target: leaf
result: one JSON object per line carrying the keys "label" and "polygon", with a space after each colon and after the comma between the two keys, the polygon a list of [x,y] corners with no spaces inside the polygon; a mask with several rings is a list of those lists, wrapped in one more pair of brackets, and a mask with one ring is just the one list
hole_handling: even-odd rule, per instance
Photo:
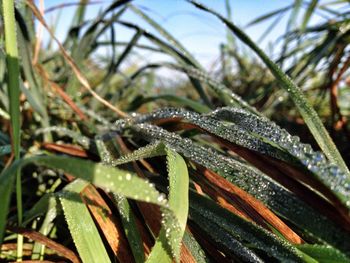
{"label": "leaf", "polygon": [[349,258],[338,250],[330,246],[324,245],[318,245],[305,244],[301,245],[297,245],[296,247],[300,250],[313,258],[317,260],[317,262],[324,263],[345,263],[350,262],[350,258]]}
{"label": "leaf", "polygon": [[314,109],[312,108],[299,87],[272,61],[268,57],[247,35],[232,23],[216,12],[199,3],[189,0],[193,5],[216,16],[224,23],[228,26],[235,35],[253,50],[255,51],[258,56],[262,59],[265,64],[270,70],[281,85],[290,95],[318,144],[329,159],[341,168],[350,180],[350,174],[346,165],[339,152]]}
{"label": "leaf", "polygon": [[312,0],[309,4],[308,6],[302,22],[301,27],[301,31],[304,32],[309,21],[318,3],[318,0]]}
{"label": "leaf", "polygon": [[111,262],[99,233],[88,209],[80,197],[80,193],[88,184],[88,182],[78,179],[67,185],[60,193],[59,197],[63,210],[65,218],[75,245],[83,262],[107,262],[105,263]]}
{"label": "leaf", "polygon": [[149,256],[146,262],[171,262],[171,256],[167,250],[167,244],[166,240],[170,240],[175,259],[178,259],[180,254],[180,246],[186,225],[188,210],[188,193],[189,181],[186,163],[184,161],[180,155],[168,147],[161,143],[155,143],[139,149],[130,154],[124,156],[115,162],[115,165],[117,165],[139,159],[153,157],[161,155],[166,155],[169,181],[169,208],[173,211],[178,223],[178,226],[172,226],[168,225],[161,228],[159,236],[156,241],[156,243]]}
{"label": "leaf", "polygon": [[177,134],[171,133],[159,127],[146,123],[125,125],[125,121],[119,121],[112,129],[121,132],[125,129],[129,128],[134,131],[145,140],[150,142],[161,141],[192,161],[205,167],[217,173],[230,182],[236,185],[252,195],[263,203],[279,215],[296,225],[314,239],[322,240],[344,251],[350,250],[350,238],[340,227],[313,208],[304,201],[298,198],[294,193],[290,192],[260,171],[246,164],[221,154],[211,148],[198,145],[190,139],[183,138]]}

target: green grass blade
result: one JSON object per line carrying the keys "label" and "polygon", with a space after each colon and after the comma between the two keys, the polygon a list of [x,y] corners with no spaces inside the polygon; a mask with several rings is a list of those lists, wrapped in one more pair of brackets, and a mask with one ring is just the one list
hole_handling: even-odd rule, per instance
{"label": "green grass blade", "polygon": [[[145,261],[145,257],[144,252],[141,235],[138,230],[134,213],[126,197],[120,195],[114,194],[112,197],[118,209],[123,226],[126,237],[127,238],[133,255],[136,263],[141,263]],[[103,164],[108,165],[114,166],[116,159],[113,152],[109,149],[107,144],[96,135],[95,141],[99,154]],[[113,141],[109,141],[110,144],[114,145]]]}
{"label": "green grass blade", "polygon": [[249,25],[245,26],[248,27],[258,24],[278,15],[282,14],[287,11],[293,6],[291,5],[287,5],[289,6],[283,7],[281,8],[268,13],[263,15],[256,18],[247,24]]}
{"label": "green grass blade", "polygon": [[317,0],[312,0],[309,4],[308,6],[302,22],[301,27],[301,31],[304,32],[309,21],[319,1]]}
{"label": "green grass blade", "polygon": [[20,155],[20,102],[19,98],[20,94],[19,81],[20,74],[19,72],[18,51],[17,42],[15,17],[14,12],[14,0],[7,0],[2,2],[3,12],[5,40],[6,56],[7,65],[8,73],[8,92],[10,100],[10,112],[12,129],[13,147],[15,158],[18,159]]}
{"label": "green grass blade", "polygon": [[145,261],[144,250],[141,237],[137,227],[137,225],[134,214],[130,206],[128,201],[125,197],[121,196],[115,195],[115,199],[121,219],[125,233],[126,237],[127,238],[134,257],[136,263],[142,263]]}
{"label": "green grass blade", "polygon": [[130,8],[134,13],[138,15],[146,21],[154,28],[166,39],[167,39],[170,44],[181,52],[197,67],[201,68],[200,64],[191,54],[178,40],[174,37],[164,28],[153,19],[141,10],[135,6],[131,4],[129,4]]}
{"label": "green grass blade", "polygon": [[247,35],[232,23],[216,12],[194,1],[189,1],[192,3],[198,8],[213,14],[229,27],[234,34],[254,51],[263,61],[270,70],[281,85],[290,95],[318,144],[328,158],[342,169],[350,179],[350,173],[343,159],[324,126],[322,122],[315,111],[304,96],[301,89],[272,61],[268,57]]}
{"label": "green grass blade", "polygon": [[310,256],[316,260],[321,263],[345,263],[350,262],[350,258],[349,258],[338,250],[332,247],[324,245],[318,245],[305,244],[301,245],[296,245],[297,249],[300,250],[306,254]]}
{"label": "green grass blade", "polygon": [[[20,125],[20,95],[19,80],[20,74],[19,69],[17,40],[16,31],[14,0],[6,0],[2,1],[4,29],[5,37],[5,43],[8,79],[8,91],[10,102],[10,111],[11,121],[12,139],[13,153],[16,161],[20,158],[20,138],[21,134]],[[22,206],[22,195],[21,174],[19,170],[16,173],[16,200],[17,204],[18,224],[22,223],[22,216],[23,211]],[[22,259],[23,237],[18,234],[17,245],[17,257],[20,261]],[[2,234],[0,234],[0,241],[2,241]]]}
{"label": "green grass blade", "polygon": [[150,102],[154,102],[159,100],[163,100],[169,102],[173,102],[177,104],[175,105],[179,105],[183,106],[188,107],[199,113],[208,113],[211,109],[205,105],[196,101],[186,98],[187,97],[178,96],[171,94],[163,94],[161,95],[138,98],[133,102],[129,105],[129,110],[134,110],[141,106],[142,105]]}
{"label": "green grass blade", "polygon": [[80,256],[83,262],[94,262],[98,263],[103,262],[111,262],[105,248],[97,228],[88,209],[82,200],[79,194],[89,183],[80,179],[77,179],[65,187],[59,195],[60,202],[62,206],[65,218],[74,242]]}
{"label": "green grass blade", "polygon": [[[189,201],[188,196],[189,178],[186,164],[181,156],[174,151],[167,147],[162,143],[154,143],[142,148],[140,148],[132,153],[124,156],[117,160],[115,164],[117,165],[144,158],[148,158],[166,154],[169,182],[169,208],[174,212],[174,216],[177,218],[178,226],[163,226],[157,239],[156,243],[149,256],[146,262],[171,262],[173,256],[177,260],[179,260],[180,252],[180,244],[185,230],[187,219]],[[169,240],[171,246],[169,249],[167,240]],[[172,256],[169,252],[173,253]]]}

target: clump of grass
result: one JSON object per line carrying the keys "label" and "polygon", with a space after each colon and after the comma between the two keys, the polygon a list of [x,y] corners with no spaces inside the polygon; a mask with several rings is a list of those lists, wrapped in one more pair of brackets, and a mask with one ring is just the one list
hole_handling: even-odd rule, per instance
{"label": "clump of grass", "polygon": [[[229,1],[225,1],[228,18],[192,0],[190,7],[209,12],[227,25],[229,35],[221,50],[224,64],[218,78],[206,70],[185,47],[141,8],[126,0],[113,2],[91,21],[84,18],[88,2],[81,1],[66,40],[61,44],[34,4],[30,2],[16,9],[20,59],[20,70],[16,61],[10,59],[5,70],[0,70],[0,94],[7,94],[1,100],[1,122],[7,126],[0,133],[0,152],[2,171],[0,177],[0,209],[1,259],[5,261],[22,260],[38,260],[82,262],[276,262],[350,262],[350,181],[346,164],[309,100],[313,99],[293,82],[283,70],[283,61],[303,50],[288,43],[294,37],[308,36],[310,16],[319,8],[325,8],[316,1],[311,1],[306,10],[301,24],[296,31],[289,25],[281,58],[275,63],[239,28],[232,23]],[[157,69],[162,67],[182,73],[189,79],[175,87],[177,94],[165,93],[154,88]],[[173,62],[153,62],[130,68],[122,66],[138,49],[161,53],[170,57]],[[296,118],[297,111],[309,130],[299,138],[272,121],[266,114],[278,120],[282,117]],[[48,31],[59,49],[38,50],[32,21],[34,16]],[[5,58],[17,57],[17,46],[8,42],[15,23],[4,16],[6,54],[1,49],[0,64],[4,65]],[[310,82],[319,77],[309,73],[318,69],[293,65],[288,72],[301,85],[299,75]],[[267,103],[275,97],[265,91],[283,88],[296,106],[285,100],[286,108]],[[262,59],[260,65],[240,53],[233,36],[238,37]],[[256,23],[293,9],[289,24],[295,24],[295,17],[302,7],[297,3],[252,21]],[[128,43],[119,43],[115,38],[115,24],[136,31]],[[124,12],[134,12],[155,30],[149,33],[144,27],[122,19]],[[244,87],[235,87],[235,83],[250,83],[253,77],[254,86],[263,87],[248,98]],[[344,77],[346,46],[334,55],[333,62],[340,56],[339,77]],[[94,56],[102,46],[113,54],[97,64]],[[268,79],[255,78],[249,71],[250,63],[254,63],[254,69],[267,75]],[[14,10],[12,1],[3,1],[4,14]],[[320,151],[303,142],[304,138],[319,145]],[[24,120],[22,126],[23,140],[19,144],[20,118]],[[313,55],[327,56],[316,45]],[[313,58],[301,56],[302,63],[310,64]],[[336,71],[334,63],[329,64],[332,75]],[[22,83],[24,96],[21,101],[19,88]],[[141,44],[140,39],[147,39],[151,44]],[[116,53],[116,45],[123,47],[122,52]],[[15,242],[15,234],[25,238]],[[340,83],[337,77],[331,87]],[[11,160],[11,151],[15,156],[15,161]],[[14,202],[14,191],[18,202]]]}

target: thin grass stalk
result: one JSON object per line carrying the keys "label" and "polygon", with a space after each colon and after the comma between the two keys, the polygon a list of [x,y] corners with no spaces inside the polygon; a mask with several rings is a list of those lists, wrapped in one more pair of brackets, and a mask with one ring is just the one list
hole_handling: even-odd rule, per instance
{"label": "thin grass stalk", "polygon": [[[12,153],[17,161],[20,157],[20,102],[19,98],[20,94],[19,79],[19,70],[18,53],[16,33],[16,26],[14,10],[14,0],[5,0],[2,2],[3,10],[3,14],[5,37],[6,59],[7,63],[8,83],[8,91],[10,103],[11,128],[12,132]],[[16,173],[16,196],[17,204],[18,224],[21,225],[22,221],[22,197],[21,176],[20,169]],[[17,260],[21,261],[23,252],[23,236],[18,234],[17,243]]]}

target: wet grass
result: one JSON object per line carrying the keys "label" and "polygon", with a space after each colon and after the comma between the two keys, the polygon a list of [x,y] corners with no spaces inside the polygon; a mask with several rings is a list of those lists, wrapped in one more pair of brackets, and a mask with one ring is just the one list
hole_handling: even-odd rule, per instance
{"label": "wet grass", "polygon": [[[0,49],[0,144],[0,222],[1,260],[8,262],[16,260],[96,262],[350,262],[350,200],[349,155],[348,109],[341,96],[348,96],[349,86],[349,13],[345,2],[342,11],[320,1],[299,1],[253,20],[249,26],[284,16],[288,17],[286,32],[279,40],[282,47],[280,57],[272,59],[238,27],[232,22],[230,1],[226,0],[226,16],[193,1],[188,1],[188,9],[206,12],[227,25],[227,35],[220,47],[219,68],[210,72],[165,28],[136,3],[126,0],[112,2],[92,20],[85,19],[86,8],[93,3],[82,1],[70,7],[58,6],[57,9],[76,8],[75,17],[62,44],[55,36],[55,29],[44,20],[42,11],[29,1],[14,8],[13,2],[5,0],[2,4],[4,34],[0,35],[5,47]],[[127,66],[127,61],[144,51],[159,53],[171,59],[167,61],[147,61],[143,64]],[[161,89],[163,81],[157,72],[162,67],[185,76],[186,80],[173,82],[169,88]],[[117,26],[135,31],[129,42],[118,42],[115,37]],[[34,20],[51,35],[51,42],[43,44],[33,25]],[[123,14],[129,12],[138,16],[153,30],[147,31],[144,25],[124,20]],[[329,17],[327,21],[310,26],[310,17],[321,11]],[[238,40],[251,49],[251,53],[243,52]],[[101,48],[111,53],[107,55],[98,52]]]}

